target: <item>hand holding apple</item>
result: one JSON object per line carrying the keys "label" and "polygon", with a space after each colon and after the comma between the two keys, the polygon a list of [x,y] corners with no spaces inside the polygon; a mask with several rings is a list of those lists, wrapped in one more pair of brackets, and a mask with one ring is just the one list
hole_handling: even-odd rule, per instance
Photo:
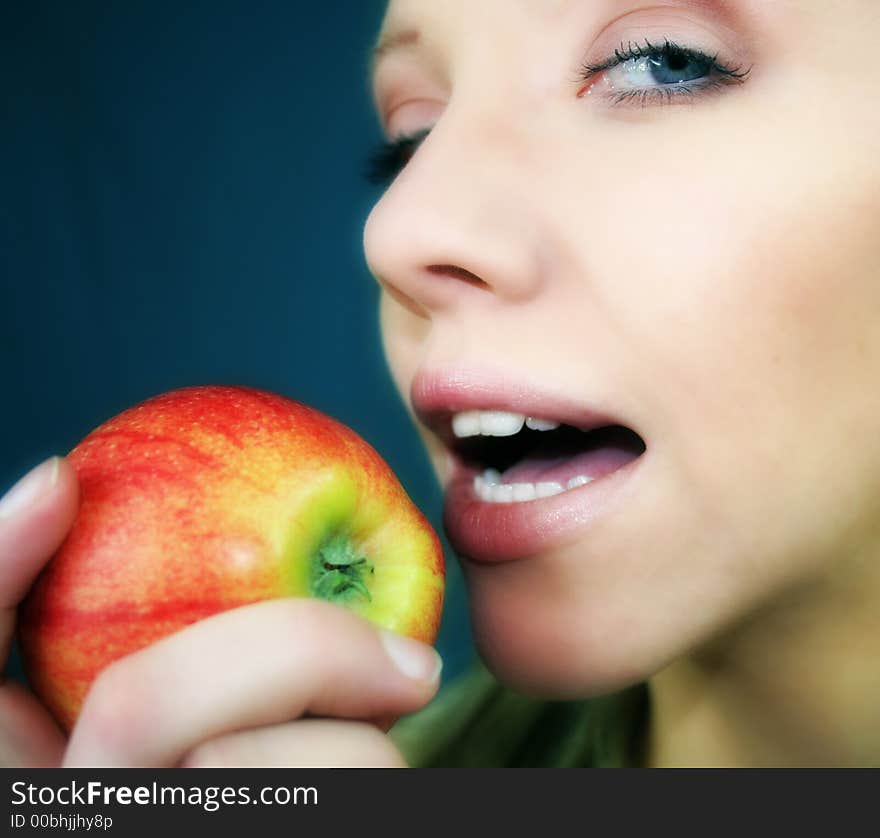
{"label": "hand holding apple", "polygon": [[[285,598],[244,606],[201,620],[108,666],[96,679],[68,743],[45,707],[12,679],[0,683],[0,767],[111,766],[398,766],[404,763],[393,743],[374,726],[356,719],[395,716],[416,710],[432,697],[437,685],[436,654],[425,644],[380,629],[345,609],[315,599]],[[0,628],[0,647],[8,650],[14,628],[14,609],[65,536],[77,512],[78,485],[75,470],[64,458],[52,458],[30,472],[0,501],[0,601],[4,606]],[[298,713],[332,718],[297,718]]]}
{"label": "hand holding apple", "polygon": [[[84,499],[75,526],[26,603],[21,635],[23,648],[36,688],[56,714],[69,726],[91,681],[110,661],[130,654],[115,670],[131,672],[200,642],[207,671],[216,672],[220,637],[230,650],[236,637],[246,636],[278,603],[253,606],[249,622],[241,623],[242,604],[280,597],[318,597],[332,600],[389,629],[429,642],[435,638],[442,598],[442,555],[435,535],[376,453],[349,429],[311,409],[283,398],[241,388],[192,388],[161,396],[120,415],[89,436],[69,457],[79,475]],[[280,606],[288,614],[289,630],[301,626],[312,646],[321,634],[327,670],[340,664],[331,621],[362,622],[339,609],[286,599]],[[302,640],[289,633],[270,639],[270,652],[251,649],[239,675],[262,660],[267,669],[253,677],[271,681],[275,665],[296,672],[305,661]],[[367,713],[405,712],[414,699],[384,701],[359,697]],[[318,713],[303,692],[311,681],[303,672],[299,688],[306,710]],[[361,650],[365,661],[376,656],[376,634],[366,633],[372,652]],[[204,668],[183,657],[177,666],[197,671]],[[153,680],[169,681],[167,667],[153,672]],[[237,607],[238,613],[204,620],[208,615]],[[176,743],[190,747],[203,740],[189,736]],[[207,628],[189,625],[198,620],[212,624]],[[239,712],[228,706],[218,718]],[[223,724],[202,735],[223,733]],[[174,631],[178,634],[159,643],[154,641]],[[262,723],[277,721],[270,711]],[[338,696],[329,704],[345,707]]]}

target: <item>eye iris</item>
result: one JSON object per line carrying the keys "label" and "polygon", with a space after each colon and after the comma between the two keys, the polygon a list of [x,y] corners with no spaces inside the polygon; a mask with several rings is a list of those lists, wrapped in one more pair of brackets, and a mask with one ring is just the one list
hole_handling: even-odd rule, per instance
{"label": "eye iris", "polygon": [[[661,84],[675,84],[701,78],[707,75],[711,68],[712,62],[705,59],[699,59],[676,53],[671,53],[659,58],[649,59],[652,66],[652,73],[656,81]],[[666,64],[666,69],[662,66]]]}

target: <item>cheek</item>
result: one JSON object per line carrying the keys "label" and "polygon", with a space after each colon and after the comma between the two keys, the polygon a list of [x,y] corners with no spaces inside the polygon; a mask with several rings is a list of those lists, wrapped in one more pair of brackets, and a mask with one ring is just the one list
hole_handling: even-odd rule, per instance
{"label": "cheek", "polygon": [[[689,489],[707,524],[729,533],[779,563],[820,562],[876,515],[880,496],[880,399],[876,385],[880,364],[880,168],[864,146],[854,147],[849,133],[814,123],[815,108],[803,106],[787,124],[762,132],[760,114],[751,130],[739,124],[739,135],[756,139],[727,145],[686,166],[638,171],[641,194],[667,196],[647,224],[639,225],[639,262],[647,267],[629,278],[624,293],[608,298],[617,322],[626,323],[626,343],[638,347],[643,362],[632,373],[646,406],[646,427],[655,430],[657,452],[676,466],[682,490]],[[827,113],[822,123],[847,125],[853,120]],[[632,211],[611,207],[618,227]],[[734,126],[716,125],[721,137]]]}
{"label": "cheek", "polygon": [[430,325],[429,321],[412,313],[383,290],[379,304],[379,317],[383,348],[389,371],[406,409],[421,438],[438,479],[444,485],[448,477],[449,467],[446,453],[442,446],[416,419],[411,407],[409,396],[411,383],[422,360]]}
{"label": "cheek", "polygon": [[429,326],[429,322],[408,311],[383,288],[379,301],[379,321],[384,354],[394,382],[404,402],[409,406],[409,388],[420,362],[423,349],[422,345]]}

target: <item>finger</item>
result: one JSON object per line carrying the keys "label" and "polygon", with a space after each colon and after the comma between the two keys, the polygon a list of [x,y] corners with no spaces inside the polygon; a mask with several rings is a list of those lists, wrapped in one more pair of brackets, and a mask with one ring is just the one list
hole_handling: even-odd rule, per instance
{"label": "finger", "polygon": [[[68,462],[60,458],[51,458],[38,466],[19,481],[0,501],[0,660],[5,667],[15,629],[16,609],[42,568],[59,547],[75,518],[79,495],[76,474]],[[58,765],[64,749],[63,734],[49,714],[29,692],[3,678],[0,682],[0,765],[7,767],[42,767]]]}
{"label": "finger", "polygon": [[33,768],[58,767],[62,758],[65,744],[62,732],[43,706],[38,702],[32,694],[14,682],[6,682],[0,689],[0,766],[7,768]]}
{"label": "finger", "polygon": [[58,548],[72,525],[78,507],[78,484],[75,472],[65,459],[54,457],[37,466],[10,489],[0,502],[0,616],[0,653],[5,664],[14,631],[15,610],[44,566]]}
{"label": "finger", "polygon": [[108,667],[97,679],[85,702],[63,762],[69,766],[173,766],[197,744],[233,731],[287,722],[304,715],[366,719],[409,713],[424,705],[436,693],[441,659],[429,646],[383,630],[339,606],[318,600],[288,598],[248,605],[202,620]]}
{"label": "finger", "polygon": [[380,768],[407,768],[405,760],[392,741],[373,725],[364,722],[333,719],[303,719],[288,723],[226,734],[199,745],[185,756],[179,767],[193,768],[212,767],[331,768],[335,767]]}

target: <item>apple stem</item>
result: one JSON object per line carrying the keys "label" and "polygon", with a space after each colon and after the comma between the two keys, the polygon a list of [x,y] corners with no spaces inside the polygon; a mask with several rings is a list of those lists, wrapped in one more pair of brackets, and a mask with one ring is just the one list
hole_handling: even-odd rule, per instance
{"label": "apple stem", "polygon": [[371,595],[364,581],[365,574],[374,574],[374,567],[366,557],[359,555],[346,536],[337,535],[328,540],[318,551],[317,559],[314,564],[312,578],[312,592],[314,596],[334,602],[347,602],[356,596],[360,596],[371,602]]}

